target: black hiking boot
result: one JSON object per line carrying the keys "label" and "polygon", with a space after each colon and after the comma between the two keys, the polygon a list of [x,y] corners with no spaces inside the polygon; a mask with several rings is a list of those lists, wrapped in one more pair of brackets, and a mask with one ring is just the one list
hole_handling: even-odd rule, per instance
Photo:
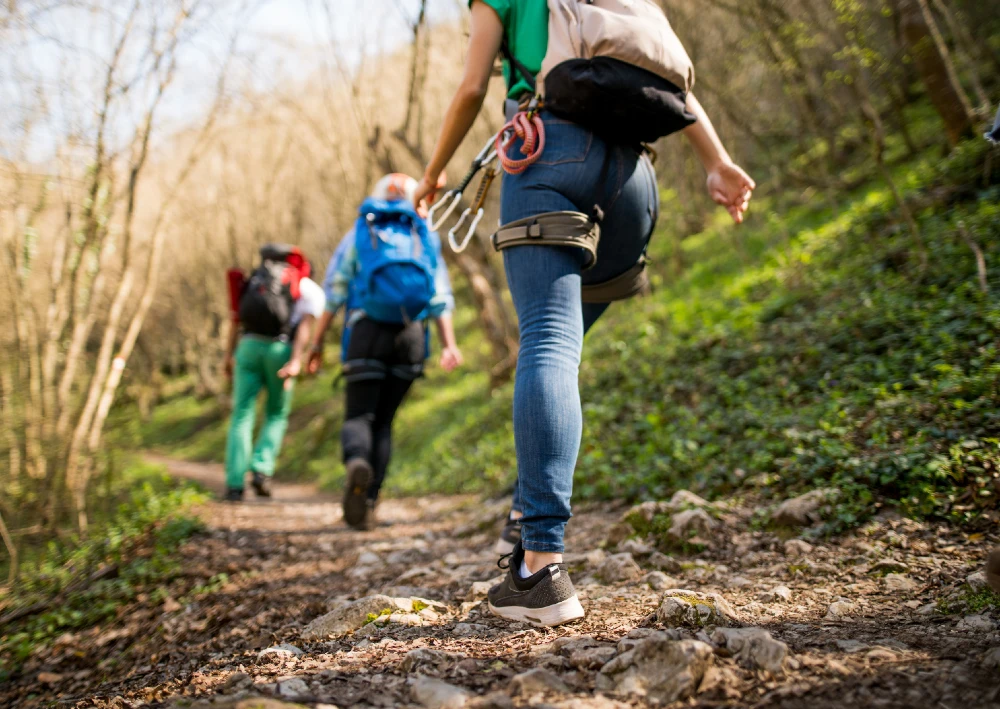
{"label": "black hiking boot", "polygon": [[354,458],[346,463],[346,478],[343,502],[343,516],[346,523],[353,528],[360,530],[365,530],[365,522],[368,515],[368,508],[367,491],[373,476],[371,465],[364,458]]}
{"label": "black hiking boot", "polygon": [[263,497],[268,498],[272,497],[271,482],[271,478],[261,473],[254,471],[252,474],[252,485],[255,492],[258,497]]}
{"label": "black hiking boot", "polygon": [[995,547],[987,557],[986,570],[986,578],[988,583],[995,593],[1000,594],[1000,547]]}
{"label": "black hiking boot", "polygon": [[244,488],[227,488],[225,496],[225,501],[230,502],[242,502],[244,495]]}
{"label": "black hiking boot", "polygon": [[525,554],[518,541],[511,555],[506,558],[508,562],[507,573],[502,583],[495,586],[488,592],[488,608],[494,615],[543,627],[557,626],[584,617],[584,610],[578,598],[565,566],[552,564],[527,578],[521,578],[519,572]]}
{"label": "black hiking boot", "polygon": [[521,524],[520,519],[515,519],[508,515],[503,528],[494,548],[495,553],[501,556],[505,556],[512,553],[517,543],[521,538]]}

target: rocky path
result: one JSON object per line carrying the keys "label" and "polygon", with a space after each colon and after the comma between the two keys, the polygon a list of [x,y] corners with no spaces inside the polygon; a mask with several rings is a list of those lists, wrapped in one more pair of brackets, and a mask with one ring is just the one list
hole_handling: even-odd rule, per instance
{"label": "rocky path", "polygon": [[[0,706],[151,707],[359,707],[615,707],[661,705],[708,707],[931,707],[949,709],[1000,707],[1000,613],[976,572],[991,541],[948,528],[886,516],[841,539],[815,541],[755,529],[752,508],[735,503],[711,505],[688,493],[631,511],[606,505],[581,508],[570,526],[568,562],[589,615],[581,622],[550,631],[490,617],[481,599],[499,572],[491,549],[505,505],[460,497],[386,501],[380,508],[381,526],[370,534],[351,532],[342,525],[338,501],[306,486],[278,486],[275,500],[234,505],[211,503],[200,511],[208,529],[184,545],[184,573],[156,593],[142,595],[110,625],[62,637],[55,651],[28,661],[23,675],[0,686]],[[223,475],[215,466],[170,463],[174,474],[215,484]],[[660,550],[633,532],[652,528]]]}

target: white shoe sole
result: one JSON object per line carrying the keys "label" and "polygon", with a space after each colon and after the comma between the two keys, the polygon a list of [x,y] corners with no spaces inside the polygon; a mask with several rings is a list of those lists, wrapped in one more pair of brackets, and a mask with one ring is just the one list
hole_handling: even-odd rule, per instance
{"label": "white shoe sole", "polygon": [[502,556],[510,554],[513,552],[515,545],[501,538],[496,543],[494,550],[495,554]]}
{"label": "white shoe sole", "polygon": [[583,618],[585,614],[584,610],[577,596],[574,596],[559,603],[544,608],[536,609],[514,606],[496,607],[488,603],[489,610],[496,615],[508,619],[527,623],[539,627],[552,627]]}

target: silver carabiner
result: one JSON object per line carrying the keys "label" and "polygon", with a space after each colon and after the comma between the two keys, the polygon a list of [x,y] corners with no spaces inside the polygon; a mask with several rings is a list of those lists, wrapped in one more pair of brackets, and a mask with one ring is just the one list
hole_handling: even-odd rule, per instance
{"label": "silver carabiner", "polygon": [[471,206],[470,208],[466,208],[453,228],[449,230],[448,237],[449,243],[452,249],[456,253],[461,253],[466,249],[478,226],[484,215],[484,209],[480,208],[472,221],[466,234],[460,245],[456,240],[456,232],[462,227],[472,210]]}
{"label": "silver carabiner", "polygon": [[[427,220],[431,231],[438,231],[445,222],[458,206],[462,198],[462,193],[456,190],[450,190],[443,195],[438,201],[429,208]],[[435,223],[435,215],[438,210],[449,202],[450,199],[450,203],[442,216]]]}

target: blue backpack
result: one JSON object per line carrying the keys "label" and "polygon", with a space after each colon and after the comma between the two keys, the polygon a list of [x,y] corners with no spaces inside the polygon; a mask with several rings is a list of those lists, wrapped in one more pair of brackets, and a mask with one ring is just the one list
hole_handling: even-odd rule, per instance
{"label": "blue backpack", "polygon": [[359,305],[369,317],[376,321],[392,323],[406,323],[421,319],[435,294],[435,276],[438,265],[438,249],[425,221],[417,213],[412,204],[403,200],[389,202],[369,198],[361,205],[355,231],[358,268],[357,284]]}

